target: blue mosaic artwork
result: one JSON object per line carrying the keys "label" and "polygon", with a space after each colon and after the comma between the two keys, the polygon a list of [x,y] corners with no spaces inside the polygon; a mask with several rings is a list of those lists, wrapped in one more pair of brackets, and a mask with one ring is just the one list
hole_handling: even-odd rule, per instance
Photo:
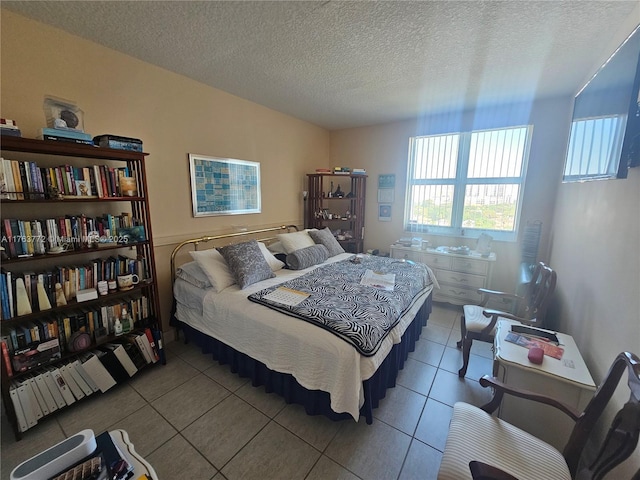
{"label": "blue mosaic artwork", "polygon": [[194,215],[212,215],[250,213],[259,213],[261,208],[260,199],[260,177],[259,164],[255,162],[248,162],[239,160],[215,159],[192,157],[192,183],[194,190]]}

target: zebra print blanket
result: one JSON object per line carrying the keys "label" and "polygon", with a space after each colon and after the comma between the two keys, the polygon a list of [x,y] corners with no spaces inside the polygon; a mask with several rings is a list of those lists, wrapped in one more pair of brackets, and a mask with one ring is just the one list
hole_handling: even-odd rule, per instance
{"label": "zebra print blanket", "polygon": [[[386,335],[397,323],[404,312],[412,306],[418,294],[433,283],[431,270],[425,265],[419,263],[405,262],[383,257],[365,256],[359,264],[347,260],[322,266],[300,277],[249,295],[250,300],[292,316],[315,324],[333,333],[351,344],[364,356],[371,356],[375,354]],[[264,297],[280,286],[311,294],[304,301],[294,306],[280,304]],[[395,283],[393,291],[387,291],[359,284],[367,269],[375,272],[395,274]]]}

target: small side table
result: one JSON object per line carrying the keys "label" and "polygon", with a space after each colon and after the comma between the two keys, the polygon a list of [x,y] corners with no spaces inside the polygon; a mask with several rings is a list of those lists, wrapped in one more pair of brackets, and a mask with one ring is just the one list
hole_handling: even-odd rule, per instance
{"label": "small side table", "polygon": [[[556,334],[564,350],[563,358],[559,360],[545,355],[542,365],[532,364],[528,359],[528,349],[505,340],[506,335],[510,332],[511,322],[500,320],[497,324],[495,339],[494,375],[508,385],[551,396],[579,410],[583,409],[592,397],[596,387],[573,338],[569,335],[560,333]],[[563,413],[552,407],[505,394],[498,413],[499,417],[543,440],[562,452],[575,422]]]}
{"label": "small side table", "polygon": [[146,474],[149,480],[158,480],[158,476],[152,466],[141,456],[135,451],[133,443],[130,440],[126,431],[121,429],[114,430],[110,430],[109,433],[114,443],[123,453],[128,461],[135,467],[133,479],[135,480]]}

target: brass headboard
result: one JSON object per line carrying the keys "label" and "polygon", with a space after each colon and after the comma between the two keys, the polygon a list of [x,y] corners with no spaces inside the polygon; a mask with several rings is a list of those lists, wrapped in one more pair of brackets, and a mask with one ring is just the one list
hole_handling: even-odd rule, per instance
{"label": "brass headboard", "polygon": [[[176,267],[175,263],[178,252],[184,247],[188,245],[194,245],[194,250],[198,250],[198,245],[202,243],[238,237],[245,237],[258,236],[257,240],[266,241],[275,239],[277,233],[289,232],[293,230],[298,231],[297,225],[284,225],[275,227],[222,234],[213,236],[205,236],[186,240],[177,245],[173,250],[171,256],[171,270],[172,292],[175,279]],[[270,233],[271,232],[277,232],[270,236],[262,236],[262,234]]]}

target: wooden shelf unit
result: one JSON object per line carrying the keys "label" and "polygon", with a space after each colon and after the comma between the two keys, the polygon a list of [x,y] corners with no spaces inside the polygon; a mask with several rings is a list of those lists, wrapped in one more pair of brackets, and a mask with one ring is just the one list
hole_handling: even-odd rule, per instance
{"label": "wooden shelf unit", "polygon": [[[347,252],[356,253],[363,252],[366,183],[367,175],[321,174],[317,174],[308,174],[308,197],[306,201],[305,228],[314,228],[321,229],[328,227],[332,231],[350,232],[351,237],[343,240],[337,239]],[[337,190],[338,185],[343,193],[342,197],[328,196]],[[331,218],[327,218],[330,213]]]}
{"label": "wooden shelf unit", "polygon": [[[92,300],[81,302],[70,300],[67,305],[61,306],[52,305],[51,309],[18,316],[2,319],[1,326],[3,340],[9,340],[9,330],[35,321],[56,319],[70,311],[103,306],[130,299],[147,298],[149,314],[135,323],[135,332],[148,327],[162,333],[152,233],[145,169],[146,153],[104,148],[72,143],[2,136],[0,148],[4,159],[33,162],[39,167],[58,167],[63,164],[78,167],[92,167],[96,165],[126,166],[136,180],[138,191],[137,196],[113,196],[105,198],[47,198],[42,193],[23,199],[0,199],[2,225],[7,218],[29,221],[72,215],[100,216],[107,213],[117,215],[125,211],[143,227],[146,239],[128,244],[116,244],[100,248],[91,248],[85,245],[76,246],[71,250],[55,255],[45,254],[16,258],[2,258],[2,271],[19,276],[29,271],[37,273],[54,270],[58,267],[67,267],[120,255],[145,262],[148,278],[126,291],[116,290]],[[5,364],[6,358],[2,356],[1,381],[1,394],[5,409],[17,439],[21,439],[22,435],[10,395],[11,381],[22,380],[48,366],[55,366],[104,344],[114,342],[118,338],[110,331],[107,336],[100,338],[98,343],[93,335],[91,346],[81,351],[71,352],[60,344],[61,358],[22,372],[13,371],[10,378]]]}

